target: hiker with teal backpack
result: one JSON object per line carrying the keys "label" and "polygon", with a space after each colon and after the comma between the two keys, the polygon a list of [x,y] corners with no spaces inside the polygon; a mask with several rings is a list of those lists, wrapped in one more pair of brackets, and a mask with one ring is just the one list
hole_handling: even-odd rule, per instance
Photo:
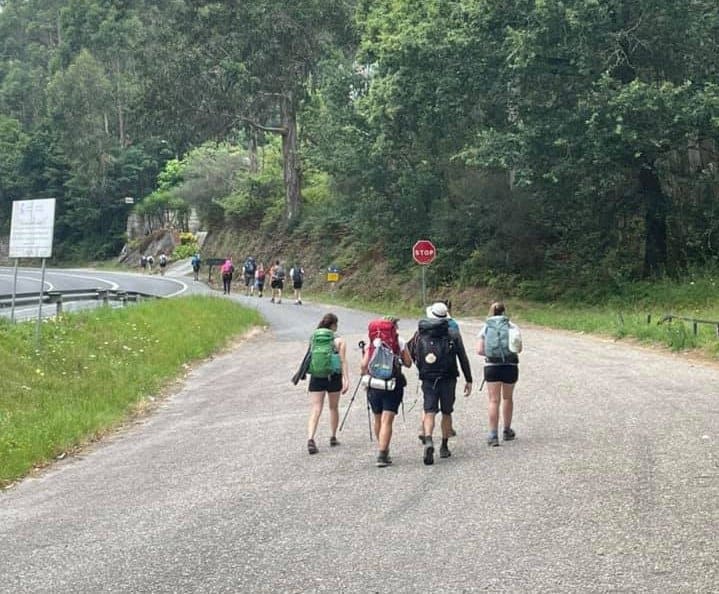
{"label": "hiker with teal backpack", "polygon": [[339,423],[339,401],[340,395],[346,393],[349,387],[349,379],[346,355],[346,344],[343,338],[336,336],[338,324],[338,317],[332,313],[327,313],[320,321],[310,340],[308,371],[310,375],[309,392],[311,403],[311,409],[307,427],[308,433],[307,447],[309,454],[317,454],[318,450],[315,439],[318,424],[324,405],[325,395],[328,395],[329,405],[331,435],[328,444],[333,447],[339,445],[336,435]]}
{"label": "hiker with teal backpack", "polygon": [[488,413],[489,433],[487,439],[488,447],[500,446],[498,433],[500,400],[502,409],[503,431],[503,441],[515,440],[515,432],[511,426],[513,414],[513,395],[518,376],[518,355],[522,349],[521,334],[518,327],[510,321],[506,314],[505,305],[501,302],[496,302],[491,305],[488,316],[478,335],[477,354],[485,357],[484,377],[488,390]]}

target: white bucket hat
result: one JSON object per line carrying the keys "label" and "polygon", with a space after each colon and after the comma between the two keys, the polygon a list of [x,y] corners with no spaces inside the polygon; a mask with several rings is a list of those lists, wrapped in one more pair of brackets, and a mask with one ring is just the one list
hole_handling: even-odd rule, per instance
{"label": "white bucket hat", "polygon": [[436,302],[430,306],[426,307],[426,318],[442,319],[446,319],[450,317],[446,304],[442,302]]}

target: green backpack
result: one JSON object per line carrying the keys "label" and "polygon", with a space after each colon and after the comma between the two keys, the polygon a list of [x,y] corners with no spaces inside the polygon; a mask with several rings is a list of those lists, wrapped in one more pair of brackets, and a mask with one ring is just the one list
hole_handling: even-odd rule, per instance
{"label": "green backpack", "polygon": [[341,372],[339,355],[335,352],[334,341],[335,336],[333,331],[325,328],[316,329],[311,338],[310,346],[311,358],[309,368],[309,373],[315,377],[328,377],[333,374],[337,374]]}

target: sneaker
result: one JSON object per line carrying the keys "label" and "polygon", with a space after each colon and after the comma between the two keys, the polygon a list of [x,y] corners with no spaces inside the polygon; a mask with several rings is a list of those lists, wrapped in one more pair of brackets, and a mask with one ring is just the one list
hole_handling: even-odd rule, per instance
{"label": "sneaker", "polygon": [[431,437],[425,437],[424,446],[424,452],[423,461],[425,465],[432,465],[434,462],[434,449],[433,442]]}
{"label": "sneaker", "polygon": [[302,305],[302,301],[300,300],[298,300],[297,303],[298,305]]}
{"label": "sneaker", "polygon": [[506,441],[511,441],[515,439],[516,435],[513,429],[509,428],[505,428],[503,431],[503,440]]}
{"label": "sneaker", "polygon": [[488,438],[487,439],[487,445],[490,447],[496,447],[500,446],[498,436],[495,434],[490,434]]}
{"label": "sneaker", "polygon": [[314,440],[313,439],[309,439],[307,443],[307,448],[310,455],[318,453],[318,449]]}
{"label": "sneaker", "polygon": [[335,446],[339,446],[341,444],[335,436],[332,436],[329,441],[329,445],[333,447]]}
{"label": "sneaker", "polygon": [[448,447],[444,445],[440,447],[440,458],[448,458],[451,456],[451,452]]}
{"label": "sneaker", "polygon": [[273,296],[270,301],[271,303],[275,303],[275,300]]}
{"label": "sneaker", "polygon": [[385,467],[391,464],[391,459],[389,456],[387,451],[379,451],[376,462],[376,467]]}
{"label": "sneaker", "polygon": [[450,437],[456,437],[457,435],[457,433],[455,429],[453,427],[450,431]]}
{"label": "sneaker", "polygon": [[278,304],[281,304],[282,302],[281,298],[280,300],[279,298],[277,301]]}
{"label": "sneaker", "polygon": [[419,441],[423,444],[425,443],[425,436],[423,434],[419,434],[418,437]]}

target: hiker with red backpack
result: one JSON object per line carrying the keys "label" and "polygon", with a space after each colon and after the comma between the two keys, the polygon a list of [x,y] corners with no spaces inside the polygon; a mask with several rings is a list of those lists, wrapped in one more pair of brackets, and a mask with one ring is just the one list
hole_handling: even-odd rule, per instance
{"label": "hiker with red backpack", "polygon": [[434,464],[434,451],[433,432],[437,413],[442,412],[441,428],[442,438],[440,450],[440,458],[448,458],[452,455],[447,444],[452,432],[452,423],[451,416],[454,409],[456,384],[459,373],[457,365],[458,360],[465,380],[464,395],[469,397],[472,387],[472,377],[470,364],[458,329],[449,326],[446,304],[439,302],[432,305],[432,310],[446,314],[420,320],[418,330],[412,340],[413,344],[411,350],[414,354],[414,361],[418,369],[423,393],[424,465]]}
{"label": "hiker with red backpack", "polygon": [[484,376],[488,391],[488,411],[489,433],[487,439],[488,446],[495,447],[500,446],[498,433],[500,401],[501,402],[503,426],[503,441],[513,441],[517,435],[511,427],[513,412],[513,394],[519,375],[518,366],[519,362],[518,355],[522,350],[521,334],[518,327],[510,321],[506,314],[505,305],[501,302],[495,302],[490,307],[488,317],[478,333],[477,354],[485,357]]}
{"label": "hiker with red backpack", "polygon": [[326,313],[320,321],[310,340],[308,373],[310,374],[309,391],[311,402],[311,409],[307,427],[308,433],[307,449],[310,455],[318,453],[315,437],[319,420],[324,406],[325,395],[328,396],[329,404],[331,436],[328,444],[333,447],[339,445],[336,435],[339,423],[339,401],[340,395],[346,393],[349,387],[349,378],[346,355],[346,344],[343,338],[336,336],[338,324],[338,317],[332,313]]}
{"label": "hiker with red backpack", "polygon": [[385,467],[393,462],[388,453],[393,430],[393,422],[401,404],[407,382],[401,370],[402,366],[411,367],[412,361],[405,342],[398,335],[398,319],[390,316],[370,322],[368,326],[369,345],[365,352],[361,363],[362,383],[366,383],[368,400],[374,416],[374,431],[378,444],[377,467]]}

